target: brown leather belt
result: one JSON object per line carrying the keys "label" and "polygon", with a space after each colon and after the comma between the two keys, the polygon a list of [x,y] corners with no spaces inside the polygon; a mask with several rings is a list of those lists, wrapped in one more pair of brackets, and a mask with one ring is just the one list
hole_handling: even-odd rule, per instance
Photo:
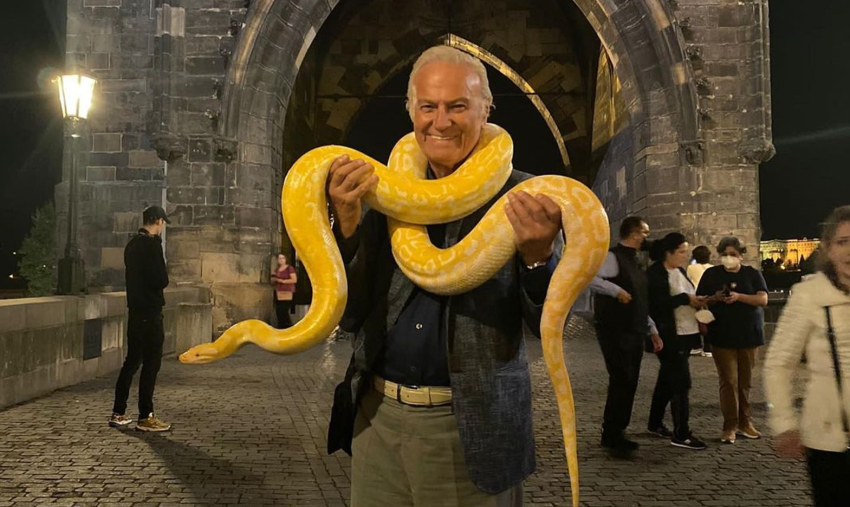
{"label": "brown leather belt", "polygon": [[401,403],[414,406],[432,407],[451,404],[452,395],[450,387],[405,386],[389,381],[375,375],[373,383],[375,389],[380,393]]}

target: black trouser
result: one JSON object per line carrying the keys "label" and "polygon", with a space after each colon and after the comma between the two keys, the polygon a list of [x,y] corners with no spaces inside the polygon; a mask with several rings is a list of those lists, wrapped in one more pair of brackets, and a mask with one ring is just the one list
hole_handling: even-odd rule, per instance
{"label": "black trouser", "polygon": [[119,414],[125,414],[127,406],[127,401],[133,378],[137,370],[142,366],[139,384],[139,419],[146,418],[154,411],[153,404],[153,397],[157,375],[161,366],[164,338],[163,318],[161,314],[142,317],[130,314],[128,318],[127,340],[128,344],[127,355],[119,375],[115,390],[115,397],[113,412]]}
{"label": "black trouser", "polygon": [[277,325],[278,329],[283,329],[291,327],[292,323],[290,319],[290,309],[292,305],[292,300],[281,300],[275,299],[275,308],[277,319]]}
{"label": "black trouser", "polygon": [[613,438],[621,437],[630,422],[636,390],[638,383],[643,352],[645,337],[639,334],[633,333],[612,332],[597,328],[597,334],[609,376],[609,383],[603,421],[603,436]]}
{"label": "black trouser", "polygon": [[667,405],[670,403],[674,426],[673,434],[676,439],[684,440],[690,436],[689,419],[689,392],[691,385],[691,378],[689,368],[690,352],[694,344],[699,343],[699,334],[684,336],[678,336],[672,339],[665,340],[663,348],[658,354],[660,365],[658,376],[652,399],[648,425],[649,430],[662,426]]}
{"label": "black trouser", "polygon": [[850,450],[843,452],[832,452],[808,449],[808,465],[812,487],[812,495],[814,502],[814,507],[847,507],[850,503],[850,489],[847,484],[850,479]]}

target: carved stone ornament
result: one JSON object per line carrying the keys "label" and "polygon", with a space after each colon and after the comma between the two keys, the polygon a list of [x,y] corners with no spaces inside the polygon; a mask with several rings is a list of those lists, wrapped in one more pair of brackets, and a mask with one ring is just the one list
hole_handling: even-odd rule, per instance
{"label": "carved stone ornament", "polygon": [[764,138],[757,138],[742,142],[738,147],[738,154],[747,162],[753,164],[760,164],[769,161],[776,153],[775,147],[771,140]]}
{"label": "carved stone ornament", "polygon": [[227,138],[216,136],[213,140],[213,154],[216,161],[221,162],[230,163],[236,158],[238,151],[238,142],[234,139]]}
{"label": "carved stone ornament", "polygon": [[690,165],[701,165],[704,163],[705,155],[705,149],[703,141],[687,141],[680,144],[680,145],[684,151],[685,157],[687,161]]}
{"label": "carved stone ornament", "polygon": [[186,139],[169,132],[163,131],[154,134],[152,138],[152,146],[156,151],[159,158],[167,162],[172,162],[183,157],[187,153]]}

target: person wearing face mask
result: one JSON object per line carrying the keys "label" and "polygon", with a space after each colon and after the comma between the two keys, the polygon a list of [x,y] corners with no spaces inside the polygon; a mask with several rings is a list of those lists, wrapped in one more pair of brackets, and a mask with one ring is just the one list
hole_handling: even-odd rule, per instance
{"label": "person wearing face mask", "polygon": [[608,392],[603,418],[601,446],[616,451],[632,451],[638,448],[637,443],[625,437],[625,431],[630,422],[646,338],[650,334],[655,352],[662,350],[661,340],[649,314],[649,300],[646,274],[637,261],[637,251],[645,246],[650,231],[647,223],[640,217],[634,216],[624,219],[620,228],[620,242],[610,250],[600,270],[590,285],[590,291],[595,294],[594,303],[594,319],[596,331],[609,376]]}
{"label": "person wearing face mask", "polygon": [[[649,414],[648,431],[661,437],[670,439],[671,445],[692,450],[706,449],[706,444],[692,433],[689,426],[689,392],[691,385],[689,366],[690,351],[700,340],[698,324],[695,315],[697,310],[706,305],[706,298],[695,294],[695,287],[688,278],[684,268],[688,264],[689,245],[682,233],[672,232],[653,244],[649,258],[654,261],[647,271],[649,286],[649,313],[655,323],[664,346],[658,353],[660,367]],[[666,408],[669,403],[674,425],[673,434],[663,423]]]}
{"label": "person wearing face mask", "polygon": [[[850,505],[850,490],[845,483],[850,476],[850,450],[848,446],[850,403],[850,276],[850,206],[844,206],[834,210],[824,224],[821,239],[821,253],[818,257],[819,271],[809,279],[794,286],[781,315],[767,353],[764,372],[767,399],[770,407],[770,424],[774,434],[776,451],[782,456],[792,458],[807,457],[815,507],[845,507]],[[804,352],[807,358],[805,368],[810,371],[801,417],[796,414],[793,381]]]}
{"label": "person wearing face mask", "polygon": [[715,318],[708,326],[708,338],[713,348],[713,357],[719,377],[720,404],[724,422],[720,441],[724,443],[735,443],[737,434],[753,440],[760,438],[761,434],[752,423],[749,396],[757,348],[764,345],[762,309],[768,302],[767,288],[764,278],[757,269],[742,264],[742,259],[747,250],[736,237],[724,237],[716,248],[722,264],[705,270],[698,287],[697,295],[706,297]]}

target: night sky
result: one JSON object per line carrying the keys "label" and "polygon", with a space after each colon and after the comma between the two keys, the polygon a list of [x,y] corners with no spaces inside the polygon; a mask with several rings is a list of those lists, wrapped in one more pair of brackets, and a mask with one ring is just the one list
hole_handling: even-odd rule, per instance
{"label": "night sky", "polygon": [[[817,225],[833,207],[850,203],[850,95],[845,89],[850,82],[850,42],[844,22],[850,15],[850,2],[830,2],[829,15],[824,16],[824,10],[801,8],[799,1],[770,2],[773,127],[777,156],[760,169],[763,239],[817,236]],[[61,115],[54,90],[47,80],[51,70],[63,68],[65,2],[61,0],[29,0],[6,7],[6,28],[0,34],[0,103],[0,138],[3,154],[0,164],[0,208],[3,218],[0,230],[0,286],[6,285],[16,263],[12,255],[30,227],[30,217],[35,209],[52,199],[54,186],[61,178],[62,132]],[[516,155],[530,158],[551,152],[553,145],[541,122],[535,122],[522,145],[540,138],[540,146]],[[524,114],[534,109],[505,98],[493,118]],[[364,121],[378,110],[367,108],[359,120]],[[407,119],[402,113],[398,120],[400,125]],[[352,146],[361,141],[351,139]]]}

